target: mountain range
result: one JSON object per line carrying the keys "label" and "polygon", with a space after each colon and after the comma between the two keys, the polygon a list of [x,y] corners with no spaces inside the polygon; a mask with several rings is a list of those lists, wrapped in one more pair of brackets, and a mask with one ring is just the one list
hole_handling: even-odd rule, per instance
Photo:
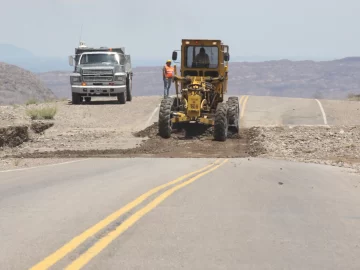
{"label": "mountain range", "polygon": [[[302,61],[280,60],[260,61],[259,59],[252,61],[239,61],[240,57],[232,57],[229,66],[228,93],[236,95],[246,94],[251,95],[311,98],[345,99],[351,94],[360,94],[360,57],[349,57],[335,60],[321,61],[300,60]],[[0,85],[6,88],[7,102],[15,103],[29,97],[29,93],[35,97],[44,97],[54,95],[60,98],[71,98],[69,78],[72,68],[68,64],[67,59],[37,57],[28,51],[11,45],[2,44],[0,48],[0,62],[4,62],[0,77]],[[133,60],[133,70],[134,74],[133,81],[133,96],[163,95],[163,85],[161,69],[163,60]],[[26,87],[26,81],[23,82],[23,88],[16,87],[18,78],[27,73],[28,85],[34,86],[30,92]],[[3,103],[4,97],[0,96],[0,104]],[[26,96],[22,99],[18,92],[22,93]],[[46,87],[51,93],[44,93]],[[5,74],[6,68],[12,71]],[[176,90],[172,86],[172,94]],[[10,93],[13,93],[13,98],[9,97]],[[31,76],[29,72],[37,76]]]}

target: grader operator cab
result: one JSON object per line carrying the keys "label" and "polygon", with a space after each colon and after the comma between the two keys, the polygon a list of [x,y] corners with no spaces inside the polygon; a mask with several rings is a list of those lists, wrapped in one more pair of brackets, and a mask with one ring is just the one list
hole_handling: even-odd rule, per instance
{"label": "grader operator cab", "polygon": [[[237,97],[229,97],[225,103],[223,95],[227,93],[228,75],[229,47],[221,42],[221,40],[203,40],[183,39],[181,49],[181,65],[180,74],[178,77],[176,65],[174,65],[174,79],[176,91],[176,98],[164,98],[161,102],[160,106],[158,127],[160,136],[164,138],[170,138],[173,129],[185,129],[185,131],[192,129],[197,125],[213,126],[213,135],[215,140],[220,141],[225,141],[227,137],[228,129],[232,128],[238,131],[239,127],[239,103]],[[172,60],[177,61],[177,51],[173,51]]]}

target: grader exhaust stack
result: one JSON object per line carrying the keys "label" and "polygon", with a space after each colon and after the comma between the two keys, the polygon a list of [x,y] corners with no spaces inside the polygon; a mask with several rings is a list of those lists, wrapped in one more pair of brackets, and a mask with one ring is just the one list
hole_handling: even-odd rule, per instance
{"label": "grader exhaust stack", "polygon": [[[229,97],[228,101],[224,102],[224,96],[227,92],[228,76],[229,47],[221,42],[221,40],[201,40],[183,39],[181,49],[181,73],[178,77],[176,66],[175,67],[175,76],[176,98],[166,98],[161,101],[159,116],[159,133],[162,138],[170,138],[173,129],[190,129],[195,125],[205,125],[214,127],[214,139],[218,141],[225,141],[227,137],[228,129],[232,127],[238,132],[239,126],[239,103],[237,97]],[[172,57],[175,62],[177,59],[177,51],[174,51]],[[180,83],[180,89],[179,91],[178,82]]]}

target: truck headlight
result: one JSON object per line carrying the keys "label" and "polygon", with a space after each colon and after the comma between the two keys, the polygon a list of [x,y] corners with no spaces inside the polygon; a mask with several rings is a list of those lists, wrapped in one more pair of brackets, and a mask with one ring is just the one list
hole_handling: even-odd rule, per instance
{"label": "truck headlight", "polygon": [[124,84],[126,79],[125,76],[119,75],[115,75],[114,77],[114,81],[123,82]]}
{"label": "truck headlight", "polygon": [[73,76],[75,77],[71,77],[71,82],[80,82],[80,77],[78,76]]}

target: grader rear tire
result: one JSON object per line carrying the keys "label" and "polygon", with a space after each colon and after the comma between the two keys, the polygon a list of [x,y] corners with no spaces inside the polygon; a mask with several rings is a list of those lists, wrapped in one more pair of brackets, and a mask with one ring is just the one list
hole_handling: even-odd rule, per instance
{"label": "grader rear tire", "polygon": [[161,101],[159,113],[159,120],[158,127],[159,135],[163,138],[170,138],[172,130],[171,115],[171,108],[173,104],[173,102],[172,98],[166,98]]}
{"label": "grader rear tire", "polygon": [[228,105],[229,107],[228,112],[229,126],[231,126],[231,128],[236,130],[238,133],[239,129],[239,113],[240,109],[239,106],[239,102],[238,97],[229,97],[228,100]]}
{"label": "grader rear tire", "polygon": [[227,137],[228,127],[228,108],[229,108],[227,103],[219,103],[217,106],[215,114],[214,133],[214,139],[217,141],[225,141]]}

